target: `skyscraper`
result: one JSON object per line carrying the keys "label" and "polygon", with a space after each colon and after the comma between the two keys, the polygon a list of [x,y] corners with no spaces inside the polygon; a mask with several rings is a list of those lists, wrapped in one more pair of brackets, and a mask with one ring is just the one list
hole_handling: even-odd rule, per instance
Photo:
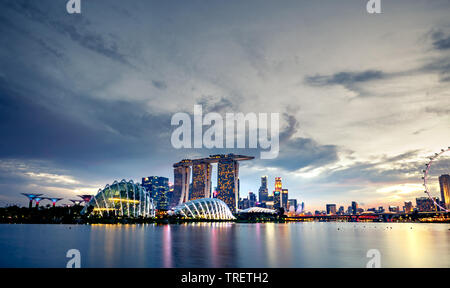
{"label": "skyscraper", "polygon": [[259,201],[262,205],[263,204],[267,201],[268,201],[268,195],[267,176],[262,176],[261,179],[261,185],[259,189]]}
{"label": "skyscraper", "polygon": [[184,202],[187,202],[189,198],[190,174],[191,168],[190,169],[191,160],[184,160],[180,162],[175,164],[174,165],[174,189],[170,203],[169,207],[174,207]]}
{"label": "skyscraper", "polygon": [[413,212],[413,205],[411,201],[406,201],[408,202],[404,202],[404,211],[405,213],[409,213]]}
{"label": "skyscraper", "polygon": [[276,209],[281,208],[281,191],[274,191],[273,199],[274,205],[273,203],[273,208]]}
{"label": "skyscraper", "polygon": [[151,199],[152,198],[157,209],[166,210],[169,208],[169,201],[168,197],[169,189],[169,179],[165,177],[152,176],[142,178],[142,185],[150,195]]}
{"label": "skyscraper", "polygon": [[282,207],[282,178],[280,177],[276,177],[275,180],[275,189],[273,193],[273,201],[274,203],[273,208],[277,209]]}
{"label": "skyscraper", "polygon": [[238,193],[239,186],[238,179],[239,167],[239,162],[232,159],[221,159],[218,164],[218,183],[217,198],[225,202],[234,214],[237,210],[239,197],[238,199],[239,191]]}
{"label": "skyscraper", "polygon": [[289,199],[288,202],[288,209],[291,210],[291,207],[294,207],[294,211],[298,210],[297,209],[297,199]]}
{"label": "skyscraper", "polygon": [[[174,164],[174,188],[172,200],[170,206],[173,207],[189,200],[212,197],[217,198],[225,202],[233,213],[237,211],[239,199],[239,161],[244,161],[254,159],[252,156],[237,155],[231,154],[223,154],[211,155],[207,158],[195,159],[185,159],[180,162]],[[218,181],[217,190],[211,196],[211,164],[218,163]],[[193,183],[190,182],[191,172],[191,168],[193,172]]]}
{"label": "skyscraper", "polygon": [[281,202],[281,206],[286,210],[284,211],[288,211],[288,189],[282,189]]}
{"label": "skyscraper", "polygon": [[192,200],[204,198],[211,198],[211,173],[212,169],[211,164],[201,161],[194,161],[192,168],[193,170],[192,175],[193,173],[192,180],[192,192],[189,196],[189,200]]}
{"label": "skyscraper", "polygon": [[326,210],[328,215],[335,215],[336,213],[336,204],[327,204],[326,206]]}
{"label": "skyscraper", "polygon": [[450,175],[446,174],[439,176],[440,191],[441,193],[441,200],[443,204],[443,207],[447,209],[450,209]]}
{"label": "skyscraper", "polygon": [[248,195],[249,203],[249,207],[255,207],[256,205],[257,200],[256,198],[256,194],[252,193],[254,192],[249,192],[249,197]]}
{"label": "skyscraper", "polygon": [[353,201],[351,206],[352,210],[352,214],[355,215],[357,214],[358,210],[358,206],[357,202]]}
{"label": "skyscraper", "polygon": [[281,192],[282,190],[282,178],[280,177],[276,177],[275,180],[275,191],[277,191]]}

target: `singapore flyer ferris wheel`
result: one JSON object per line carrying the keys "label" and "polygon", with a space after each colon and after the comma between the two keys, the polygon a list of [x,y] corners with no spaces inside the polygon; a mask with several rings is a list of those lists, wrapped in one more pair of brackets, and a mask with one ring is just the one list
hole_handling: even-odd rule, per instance
{"label": "singapore flyer ferris wheel", "polygon": [[[449,210],[446,202],[448,201],[450,185],[449,181],[450,163],[450,147],[447,147],[447,149],[443,149],[429,158],[429,161],[426,165],[425,163],[426,169],[423,170],[424,176],[422,177],[425,190],[424,191],[437,207],[442,211],[449,212]],[[441,204],[437,199],[438,191],[440,191],[441,197]]]}

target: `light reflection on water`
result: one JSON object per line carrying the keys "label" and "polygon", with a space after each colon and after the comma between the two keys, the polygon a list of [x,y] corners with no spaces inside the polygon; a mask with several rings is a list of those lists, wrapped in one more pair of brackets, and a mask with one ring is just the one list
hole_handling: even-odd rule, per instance
{"label": "light reflection on water", "polygon": [[450,267],[450,224],[368,223],[295,223],[277,224],[195,223],[176,225],[7,225],[0,225],[0,267],[65,267],[68,260],[65,256],[68,249],[80,249],[82,267],[365,267],[368,260],[365,255],[369,249],[378,249],[381,253],[382,267]]}

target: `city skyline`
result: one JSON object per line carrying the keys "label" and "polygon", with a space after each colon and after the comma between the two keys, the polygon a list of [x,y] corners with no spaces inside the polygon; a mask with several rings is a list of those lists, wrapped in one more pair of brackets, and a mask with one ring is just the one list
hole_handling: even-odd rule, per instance
{"label": "city skyline", "polygon": [[[385,4],[382,15],[368,15],[362,1],[337,1],[319,4],[312,1],[293,1],[283,5],[268,1],[233,2],[226,5],[219,1],[180,3],[169,3],[146,1],[97,1],[87,4],[81,15],[68,15],[58,1],[40,1],[6,0],[1,3],[0,30],[7,40],[0,53],[0,109],[2,141],[0,145],[0,206],[17,203],[26,206],[28,201],[20,193],[37,193],[53,197],[63,197],[62,204],[79,195],[96,193],[99,188],[116,179],[131,179],[138,181],[147,175],[158,175],[174,181],[172,164],[180,159],[230,153],[256,156],[256,160],[240,164],[240,191],[257,193],[261,175],[283,178],[283,185],[289,189],[289,197],[305,202],[309,210],[322,209],[330,202],[348,205],[354,200],[364,207],[399,205],[423,196],[422,171],[429,156],[450,144],[449,46],[450,26],[448,1],[397,1]],[[259,159],[260,149],[175,149],[170,145],[171,115],[180,112],[193,113],[193,105],[202,105],[204,113],[280,113],[280,152],[278,158],[271,160]],[[436,165],[438,175],[449,173]],[[269,181],[268,193],[275,189]],[[196,187],[198,192],[209,187]],[[438,189],[432,195],[440,196]]]}
{"label": "city skyline", "polygon": [[[213,169],[211,163],[221,163],[220,158],[235,158],[239,161],[252,159],[255,157],[230,154],[218,154],[216,155],[211,155],[207,158],[192,159],[185,159],[173,165],[175,174],[174,180],[173,182],[169,182],[169,177],[161,176],[150,176],[142,177],[142,185],[144,186],[144,181],[148,181],[149,177],[165,179],[166,184],[172,183],[173,187],[175,187],[175,180],[178,173],[176,169],[183,167],[182,177],[186,191],[175,197],[170,197],[164,207],[172,207],[176,206],[173,201],[174,200],[179,204],[182,195],[183,202],[187,202],[191,200],[206,198],[217,198],[217,192],[218,186],[214,186],[215,191],[213,191],[212,174]],[[260,197],[260,189],[265,185],[267,192],[266,192],[272,203],[274,203],[276,191],[279,193],[277,201],[273,207],[276,208],[281,205],[282,193],[285,192],[287,198],[288,189],[282,188],[282,177],[273,177],[274,188],[272,192],[268,192],[270,182],[267,175],[260,176],[261,181],[261,185],[258,190],[258,202],[261,202]],[[387,203],[379,202],[376,204],[365,204],[349,199],[345,200],[341,203],[351,202],[352,206],[355,204],[359,208],[364,207],[366,211],[378,207],[378,209],[388,207],[406,207],[402,205],[415,200],[421,199],[434,207],[436,205],[428,203],[429,197],[419,196],[408,199],[406,199],[401,203]],[[437,183],[430,183],[430,186],[436,186],[440,189],[437,193],[442,198],[432,196],[442,202],[441,204],[444,205],[450,201],[450,197],[446,196],[450,188],[449,175],[447,174],[443,174],[438,177]],[[65,204],[69,201],[73,203],[78,200],[70,200],[66,198],[55,198],[55,194],[57,197],[59,193],[53,193],[51,198],[47,196],[41,197],[37,197],[38,200],[37,205],[42,200],[51,200],[53,207],[58,202],[62,200],[67,200]],[[315,212],[320,211],[321,213],[324,211],[328,211],[328,205],[337,205],[335,204],[327,204],[334,201],[323,200],[325,208],[318,206],[312,206],[311,208],[304,211],[310,213],[315,210]],[[238,203],[242,199],[246,199],[257,190],[249,190],[247,194],[247,198],[243,197],[245,192],[242,191],[236,192],[236,198],[234,198],[233,203],[236,202],[236,207],[239,207]],[[288,197],[282,205],[286,212],[289,210],[285,206],[290,200],[300,201],[304,206],[304,202],[301,197],[293,198]],[[205,178],[198,182],[203,182],[198,184],[201,188],[200,191],[196,191],[196,173]],[[39,196],[44,194],[33,194],[21,193],[28,197],[31,204],[35,195]],[[89,198],[96,194],[97,192],[91,195],[74,195],[83,198]],[[199,164],[202,167],[196,172],[190,167],[194,167]],[[449,164],[446,158],[445,167],[448,171]],[[236,174],[235,178],[239,181],[238,171],[231,174]],[[6,203],[6,206],[16,205],[18,203]],[[80,202],[87,202],[90,200],[84,200]],[[166,208],[162,208],[158,207],[158,209],[168,209]],[[208,189],[211,193],[206,193]],[[206,172],[207,176],[202,174]],[[226,202],[226,199],[220,199]],[[218,169],[216,173],[220,173]],[[173,196],[173,192],[172,190],[171,196]],[[231,211],[235,211],[233,207]],[[216,178],[219,179],[220,175]],[[235,184],[239,187],[238,183]],[[28,195],[32,196],[31,199]],[[401,209],[397,211],[403,211]]]}
{"label": "city skyline", "polygon": [[[158,176],[148,176],[142,178],[142,187],[146,189],[150,198],[154,200],[155,209],[170,210],[184,203],[192,202],[193,200],[217,198],[223,201],[223,204],[228,206],[231,213],[235,213],[239,210],[255,207],[267,208],[277,210],[283,207],[285,215],[291,215],[291,213],[298,215],[355,215],[368,212],[379,213],[385,213],[386,209],[385,204],[377,207],[361,207],[357,201],[353,201],[346,211],[344,206],[337,208],[337,204],[327,204],[323,210],[305,209],[305,203],[300,199],[288,197],[288,189],[282,187],[282,177],[274,177],[274,189],[272,193],[267,195],[259,193],[259,199],[254,192],[249,191],[246,197],[241,197],[243,192],[232,189],[236,195],[236,202],[228,203],[227,199],[221,198],[216,191],[209,193],[203,197],[198,197],[194,187],[195,180],[193,170],[192,172],[192,182],[188,183],[187,187],[188,191],[183,192],[173,193],[176,189],[174,184],[169,182],[169,178]],[[412,201],[405,201],[403,206],[388,205],[389,212],[410,214],[415,211],[420,212],[424,212],[443,211],[435,203],[434,201],[445,207],[450,200],[448,193],[450,186],[450,182],[448,182],[450,175],[444,174],[438,177],[442,198],[434,197],[434,200],[428,197],[419,197],[415,198],[416,205],[413,205]],[[212,155],[208,158],[194,159],[186,159],[174,164],[174,172],[176,177],[177,169],[181,165],[188,167],[206,163],[209,165],[216,162],[220,164],[221,160],[239,159],[242,160],[251,160],[246,156],[229,154],[227,155]],[[50,200],[54,208],[57,202],[64,199],[48,197],[41,194],[33,194],[21,193],[29,199],[29,208],[32,208],[33,200],[37,209],[41,200]],[[92,198],[98,194],[92,195],[76,195],[83,200],[70,200],[75,205],[79,205],[83,202],[87,205]],[[261,182],[260,191],[265,188],[267,190],[268,176],[261,176]],[[209,187],[212,187],[211,178],[202,179],[202,187],[209,180]],[[211,165],[204,168],[211,174]],[[191,175],[186,175],[182,178],[191,179]],[[116,180],[112,186],[119,184]],[[292,204],[295,209],[289,209]],[[183,174],[191,171],[188,169]],[[100,195],[102,190],[97,191]],[[301,210],[298,209],[301,204]]]}

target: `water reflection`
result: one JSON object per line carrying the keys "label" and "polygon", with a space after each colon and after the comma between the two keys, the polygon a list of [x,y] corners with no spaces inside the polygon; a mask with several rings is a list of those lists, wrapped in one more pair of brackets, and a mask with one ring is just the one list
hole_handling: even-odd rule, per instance
{"label": "water reflection", "polygon": [[147,224],[143,225],[0,225],[0,267],[65,267],[66,260],[65,255],[68,249],[80,249],[83,267],[364,267],[367,262],[366,253],[368,249],[378,249],[381,253],[383,267],[450,267],[450,225],[443,224],[349,223],[295,223],[277,224],[196,223],[192,224],[170,225]]}

